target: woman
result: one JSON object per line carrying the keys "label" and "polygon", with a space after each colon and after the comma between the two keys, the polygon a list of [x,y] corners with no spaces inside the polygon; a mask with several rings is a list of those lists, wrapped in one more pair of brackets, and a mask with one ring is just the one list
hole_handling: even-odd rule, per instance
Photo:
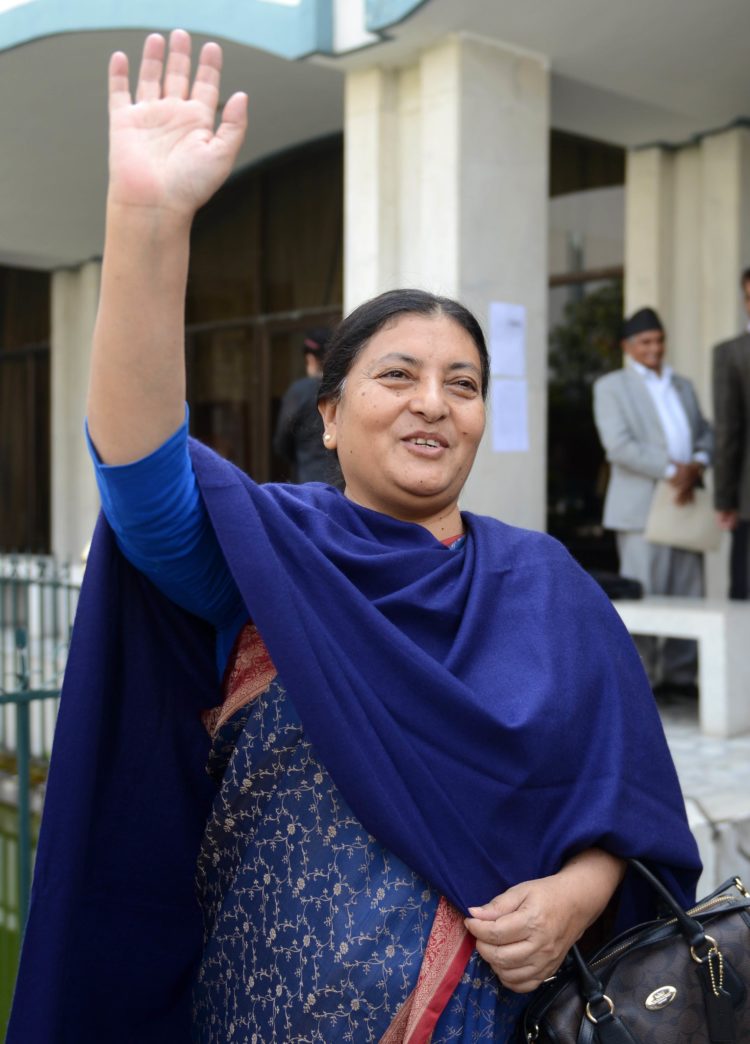
{"label": "woman", "polygon": [[246,99],[232,95],[214,134],[221,51],[205,45],[191,89],[189,36],[176,31],[164,67],[164,40],[148,37],[133,105],[124,54],[114,54],[110,68],[111,137],[106,249],[92,367],[88,422],[105,513],[92,549],[62,703],[11,1041],[508,1041],[529,992],[558,968],[570,945],[603,914],[615,893],[623,925],[650,912],[624,870],[624,856],[644,857],[687,899],[700,866],[660,726],[633,646],[603,595],[553,540],[458,511],[458,500],[484,428],[489,359],[477,321],[459,304],[417,291],[395,291],[365,304],[344,321],[333,340],[320,392],[325,445],[339,456],[346,492],[321,485],[260,487],[198,444],[187,448],[182,320],[191,218],[227,176],[244,134]]}

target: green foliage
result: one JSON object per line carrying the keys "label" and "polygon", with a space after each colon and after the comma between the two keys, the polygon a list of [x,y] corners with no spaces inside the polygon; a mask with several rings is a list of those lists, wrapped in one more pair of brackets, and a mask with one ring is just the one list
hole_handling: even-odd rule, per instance
{"label": "green foliage", "polygon": [[619,329],[623,312],[622,284],[618,281],[605,285],[578,300],[570,301],[565,308],[565,321],[550,331],[549,373],[551,397],[557,390],[569,397],[572,391],[589,396],[591,386],[596,378],[620,366]]}
{"label": "green foliage", "polygon": [[593,420],[592,384],[600,376],[620,367],[622,363],[619,335],[622,312],[622,287],[620,282],[612,282],[567,303],[563,322],[550,331],[548,402],[548,530],[565,544],[586,568],[616,568],[612,538],[601,527],[602,501],[606,478],[606,465]]}

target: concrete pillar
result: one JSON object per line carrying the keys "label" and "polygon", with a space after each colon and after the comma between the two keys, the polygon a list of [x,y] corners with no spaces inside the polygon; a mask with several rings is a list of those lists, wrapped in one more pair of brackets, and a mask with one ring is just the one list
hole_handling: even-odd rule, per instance
{"label": "concrete pillar", "polygon": [[625,312],[650,304],[661,312],[668,330],[670,359],[676,369],[693,379],[705,408],[710,411],[710,348],[719,341],[735,335],[745,322],[738,283],[740,271],[750,263],[750,128],[739,127],[705,137],[680,149],[649,148],[628,153],[626,183]]}
{"label": "concrete pillar", "polygon": [[[703,371],[708,392],[708,410],[712,413],[710,376],[713,346],[720,341],[732,337],[745,328],[747,317],[742,306],[739,283],[740,273],[750,262],[750,131],[744,126],[706,137],[701,143],[702,165],[700,208],[702,220],[701,254],[702,268],[701,306],[702,320],[700,335],[704,356]],[[707,587],[710,596],[725,596],[728,588],[729,539],[725,538],[720,552],[707,556]]]}
{"label": "concrete pillar", "polygon": [[[705,414],[712,415],[711,356],[713,345],[736,334],[746,323],[738,282],[741,270],[750,263],[750,128],[738,127],[704,137],[679,149],[648,148],[628,154],[626,178],[626,267],[625,290],[626,313],[645,305],[657,307],[667,325],[669,360],[676,370],[693,380]],[[708,595],[721,598],[726,592],[726,542],[720,551],[706,556]]]}
{"label": "concrete pillar", "polygon": [[360,302],[374,296],[385,287],[393,286],[397,279],[398,263],[397,205],[398,181],[397,117],[398,73],[374,68],[348,75],[345,90],[345,210],[344,249],[345,255],[344,288],[345,312],[351,310],[350,301]]}
{"label": "concrete pillar", "polygon": [[701,144],[703,166],[701,205],[703,231],[702,256],[703,260],[702,279],[703,322],[700,336],[707,346],[736,335],[748,322],[742,305],[738,281],[741,271],[750,264],[750,128],[739,127],[706,137]]}
{"label": "concrete pillar", "polygon": [[396,72],[375,69],[349,74],[346,93],[345,306],[347,310],[379,291],[401,285],[414,285],[461,300],[476,313],[487,333],[490,302],[499,301],[522,305],[526,311],[526,396],[530,450],[523,452],[494,452],[490,423],[461,506],[533,528],[544,528],[546,509],[546,371],[548,112],[548,67],[544,59],[483,38],[459,35],[448,37],[415,57],[410,65]]}
{"label": "concrete pillar", "polygon": [[624,297],[626,315],[645,305],[658,308],[668,326],[670,315],[666,313],[671,304],[671,250],[673,226],[672,215],[674,162],[673,153],[660,147],[628,152],[626,164],[625,253],[625,276]]}
{"label": "concrete pillar", "polygon": [[90,538],[99,507],[98,494],[83,434],[91,341],[98,300],[101,266],[100,262],[91,261],[74,270],[61,270],[54,273],[52,280],[51,386],[52,412],[52,548],[55,555],[77,561]]}
{"label": "concrete pillar", "polygon": [[708,357],[701,337],[702,309],[701,294],[695,290],[702,285],[701,214],[700,200],[702,169],[701,149],[699,145],[684,147],[674,154],[674,176],[673,183],[674,201],[672,241],[669,245],[669,268],[671,272],[671,298],[669,304],[669,356],[676,369],[694,381],[701,403],[705,410],[710,409],[710,375],[707,363]]}

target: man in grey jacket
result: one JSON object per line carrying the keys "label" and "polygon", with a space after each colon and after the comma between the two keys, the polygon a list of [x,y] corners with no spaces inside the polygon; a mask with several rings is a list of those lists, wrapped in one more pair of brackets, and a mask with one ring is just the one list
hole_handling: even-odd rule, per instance
{"label": "man in grey jacket", "polygon": [[[729,598],[746,600],[750,597],[750,323],[748,330],[739,336],[716,346],[713,357],[713,391],[716,438],[714,499],[719,525],[732,533]],[[750,320],[750,267],[742,273],[741,284],[747,313]]]}
{"label": "man in grey jacket", "polygon": [[[604,507],[604,526],[616,531],[621,574],[641,581],[646,594],[700,597],[704,592],[702,554],[646,541],[644,533],[657,480],[665,479],[672,484],[677,502],[689,503],[710,459],[713,438],[690,381],[675,374],[664,362],[666,340],[663,325],[654,309],[640,309],[623,323],[622,346],[625,353],[625,367],[598,379],[594,385],[594,411],[596,426],[611,469]],[[638,638],[637,644],[653,687],[686,692],[695,690],[697,653],[696,642],[672,639]]]}

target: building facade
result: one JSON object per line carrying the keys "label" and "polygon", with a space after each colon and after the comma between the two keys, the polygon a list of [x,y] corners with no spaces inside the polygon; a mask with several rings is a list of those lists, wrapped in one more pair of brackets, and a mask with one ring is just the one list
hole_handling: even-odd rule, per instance
{"label": "building facade", "polygon": [[[465,498],[465,507],[579,539],[596,508],[588,502],[600,459],[585,452],[594,428],[572,423],[585,411],[585,392],[597,367],[617,363],[612,315],[647,304],[659,308],[668,327],[672,362],[694,380],[708,408],[710,346],[737,331],[741,315],[736,276],[750,260],[750,130],[744,48],[750,12],[743,0],[666,0],[656,9],[647,2],[549,5],[509,0],[249,0],[241,5],[180,4],[179,23],[199,38],[216,37],[224,44],[226,90],[246,89],[251,99],[250,129],[233,178],[196,221],[187,308],[189,392],[193,430],[262,480],[283,477],[283,464],[271,456],[270,433],[280,393],[302,365],[297,340],[304,325],[322,325],[380,290],[409,283],[460,298],[477,313],[495,346],[490,423]],[[0,518],[0,551],[19,545],[75,557],[88,538],[98,504],[81,437],[89,343],[96,309],[106,184],[105,72],[108,53],[119,47],[136,63],[145,29],[170,28],[178,17],[172,3],[10,0],[0,4],[0,92],[15,101],[0,112],[5,151],[0,170],[0,418],[3,500]],[[501,319],[511,313],[522,323],[523,335],[510,354]],[[571,331],[582,329],[595,354],[571,357]],[[586,489],[576,487],[578,472],[589,476]]]}

